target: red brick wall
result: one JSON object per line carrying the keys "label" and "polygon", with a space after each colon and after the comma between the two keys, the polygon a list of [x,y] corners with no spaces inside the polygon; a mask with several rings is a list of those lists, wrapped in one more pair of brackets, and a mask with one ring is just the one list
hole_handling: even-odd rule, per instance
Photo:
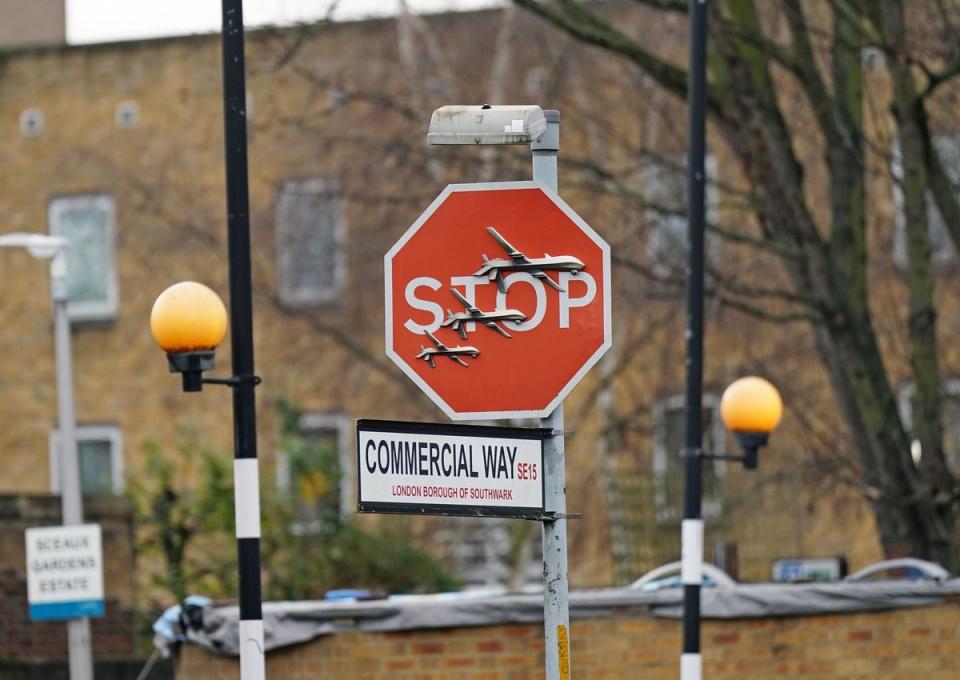
{"label": "red brick wall", "polygon": [[[0,660],[27,662],[53,662],[67,660],[66,625],[62,622],[29,622],[25,573],[25,529],[31,527],[60,525],[60,497],[49,495],[4,495],[0,496]],[[86,521],[100,524],[102,530],[104,562],[105,616],[91,620],[95,659],[120,659],[134,656],[134,615],[132,609],[134,594],[133,520],[129,502],[121,497],[84,498]]]}
{"label": "red brick wall", "polygon": [[[955,680],[960,677],[960,607],[954,604],[878,613],[731,621],[705,621],[703,626],[704,676],[714,680],[758,680],[762,678],[801,678],[812,680],[867,678],[874,680]],[[413,631],[379,634],[349,633],[322,637],[306,644],[276,650],[267,655],[268,675],[286,680],[328,679],[333,680],[533,680],[543,677],[543,641],[541,625],[503,625],[486,627]],[[680,645],[679,621],[639,617],[578,620],[572,621],[572,677],[593,680],[677,680]],[[237,677],[238,659],[217,656],[192,646],[183,650],[177,674],[177,680],[205,680]]]}
{"label": "red brick wall", "polygon": [[[28,662],[40,662],[66,660],[67,656],[66,626],[64,622],[30,622],[28,614],[26,580],[11,569],[4,569],[0,574],[0,659]],[[134,618],[132,610],[121,608],[116,600],[108,599],[105,603],[105,615],[91,620],[94,655],[96,659],[126,659],[134,656]]]}

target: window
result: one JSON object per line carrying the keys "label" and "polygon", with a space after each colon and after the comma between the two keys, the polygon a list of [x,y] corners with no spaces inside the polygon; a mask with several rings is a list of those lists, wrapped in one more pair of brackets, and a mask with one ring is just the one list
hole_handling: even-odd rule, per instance
{"label": "window", "polygon": [[[651,226],[647,242],[647,249],[653,263],[654,272],[662,276],[685,269],[687,260],[688,223],[687,216],[687,180],[685,155],[671,154],[646,166],[642,177],[645,199],[650,205],[647,211],[647,219]],[[716,173],[716,159],[710,154],[705,160],[707,179],[705,194],[706,223],[716,223],[718,206],[715,181]],[[708,240],[707,257],[715,256],[714,240]]]}
{"label": "window", "polygon": [[[955,475],[960,475],[960,379],[944,380],[943,387],[942,414],[944,434],[944,453],[946,461]],[[912,415],[912,402],[916,389],[914,383],[909,383],[900,390],[899,397],[899,408],[906,428],[909,432],[913,427]],[[911,452],[915,463],[919,463],[922,453],[919,440],[912,440]]]}
{"label": "window", "polygon": [[861,48],[861,61],[864,69],[873,69],[884,65],[884,53],[881,47],[874,46],[869,46]]}
{"label": "window", "polygon": [[129,100],[118,103],[115,112],[115,123],[118,128],[125,129],[131,129],[137,126],[139,118],[139,107],[136,101]]}
{"label": "window", "polygon": [[298,502],[298,522],[308,522],[326,513],[337,513],[341,518],[355,511],[356,501],[353,483],[355,479],[352,440],[352,421],[343,414],[306,413],[300,417],[299,426],[301,436],[295,444],[287,447],[278,457],[278,480],[282,489],[293,496]]}
{"label": "window", "polygon": [[[902,157],[897,140],[894,141],[891,151],[891,170],[893,177],[892,196],[895,209],[895,222],[893,255],[895,265],[900,269],[906,271],[908,264],[904,196],[901,184],[903,176]],[[936,270],[942,271],[955,261],[956,251],[939,211],[929,190],[927,196],[927,214],[932,263]],[[960,134],[952,135],[934,135],[933,142],[934,148],[953,183],[955,191],[960,191]]]}
{"label": "window", "polygon": [[105,195],[88,195],[58,198],[51,201],[49,207],[49,228],[51,234],[66,237],[70,243],[68,258],[68,277],[67,281],[69,300],[68,311],[71,319],[78,322],[111,320],[116,317],[118,300],[115,261],[115,212],[112,198]]}
{"label": "window", "polygon": [[278,263],[279,293],[281,302],[290,306],[309,306],[337,301],[343,290],[345,277],[345,260],[343,250],[345,226],[339,189],[336,182],[324,179],[312,179],[285,182],[280,186],[276,211],[276,243]]}
{"label": "window", "polygon": [[537,66],[527,71],[525,86],[526,93],[535,97],[541,97],[546,93],[548,85],[549,76],[546,68],[542,66]]}
{"label": "window", "polygon": [[20,130],[22,137],[27,138],[39,137],[43,133],[44,127],[44,114],[40,109],[30,108],[22,111],[20,115]]}
{"label": "window", "polygon": [[465,589],[497,587],[519,587],[542,584],[542,543],[538,524],[522,520],[497,520],[489,518],[458,518],[445,524],[435,533],[439,544]]}
{"label": "window", "polygon": [[[119,494],[123,489],[122,435],[118,427],[112,426],[79,426],[75,430],[76,434],[82,493],[91,496]],[[50,438],[50,469],[51,491],[56,494],[60,493],[60,475],[59,432],[53,432]]]}
{"label": "window", "polygon": [[[657,403],[654,407],[654,438],[653,459],[656,507],[658,519],[664,521],[676,519],[682,515],[684,484],[684,461],[682,454],[685,438],[685,396],[675,395]],[[725,447],[724,429],[719,414],[719,400],[715,395],[705,394],[702,401],[703,450],[721,452]],[[702,509],[704,517],[718,516],[721,510],[720,480],[724,473],[723,462],[704,459],[702,466],[703,497]]]}

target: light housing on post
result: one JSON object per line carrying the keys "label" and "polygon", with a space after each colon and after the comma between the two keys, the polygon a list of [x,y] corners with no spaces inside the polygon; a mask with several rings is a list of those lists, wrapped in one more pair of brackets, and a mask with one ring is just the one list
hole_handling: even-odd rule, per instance
{"label": "light housing on post", "polygon": [[69,241],[64,237],[54,236],[43,234],[19,232],[0,235],[0,247],[18,247],[26,249],[32,256],[38,259],[51,259],[69,248]]}
{"label": "light housing on post", "polygon": [[429,125],[427,137],[429,143],[434,145],[511,144],[526,144],[541,137],[547,129],[547,121],[542,107],[535,105],[451,105],[440,107],[433,112]]}
{"label": "light housing on post", "polygon": [[768,380],[754,376],[748,376],[737,380],[727,387],[722,396],[720,406],[721,416],[726,427],[733,432],[744,453],[743,464],[746,469],[756,469],[758,462],[758,449],[768,443],[769,435],[777,426],[782,418],[783,406],[779,392]]}
{"label": "light housing on post", "polygon": [[225,335],[227,326],[227,312],[219,296],[211,288],[196,282],[186,281],[172,285],[159,295],[152,308],[150,323],[153,336],[158,344],[167,354],[170,372],[182,373],[183,391],[190,392],[202,390],[202,372],[213,368],[215,351]]}

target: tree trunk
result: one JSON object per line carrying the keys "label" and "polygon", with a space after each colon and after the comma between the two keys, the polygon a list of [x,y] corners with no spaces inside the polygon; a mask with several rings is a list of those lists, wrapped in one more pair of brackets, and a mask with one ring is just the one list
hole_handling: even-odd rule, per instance
{"label": "tree trunk", "polygon": [[[922,97],[914,91],[912,64],[904,38],[904,0],[846,0],[828,5],[834,23],[832,36],[816,35],[804,12],[820,10],[802,0],[783,0],[782,7],[792,40],[788,46],[766,34],[756,0],[727,0],[710,4],[711,37],[709,109],[715,128],[726,137],[745,174],[765,245],[780,256],[794,286],[809,301],[815,340],[857,456],[864,487],[876,517],[879,537],[887,556],[911,555],[934,560],[951,570],[957,567],[954,508],[957,484],[944,460],[939,367],[937,361],[935,308],[926,215],[926,188],[930,186],[956,241],[960,236],[960,209],[941,165],[933,154]],[[909,437],[898,410],[893,378],[886,373],[868,303],[866,208],[861,46],[880,45],[888,58],[898,106],[898,132],[908,164],[909,295],[910,360],[916,392],[914,422],[924,451],[919,468],[912,461]],[[625,56],[668,91],[683,98],[687,74],[630,38],[582,2],[545,3],[534,0],[516,0],[583,41]],[[821,234],[805,195],[804,170],[792,146],[802,115],[785,117],[771,69],[773,63],[793,75],[799,93],[806,97],[823,140],[831,220],[828,237]],[[829,81],[822,74],[822,62],[814,47],[830,39]]]}
{"label": "tree trunk", "polygon": [[[895,59],[890,66],[893,89],[893,113],[896,120],[901,160],[901,184],[904,201],[904,224],[908,262],[907,277],[909,296],[908,328],[911,352],[910,360],[913,378],[912,429],[920,446],[919,474],[920,484],[918,492],[930,505],[929,512],[940,525],[930,538],[932,558],[949,568],[955,567],[954,509],[952,499],[956,482],[945,459],[943,437],[941,379],[937,350],[936,331],[935,284],[928,224],[927,189],[929,183],[927,153],[933,151],[922,99],[918,96],[910,65],[905,60]],[[906,54],[904,8],[898,0],[885,3],[883,25],[887,41],[897,47],[897,54]]]}

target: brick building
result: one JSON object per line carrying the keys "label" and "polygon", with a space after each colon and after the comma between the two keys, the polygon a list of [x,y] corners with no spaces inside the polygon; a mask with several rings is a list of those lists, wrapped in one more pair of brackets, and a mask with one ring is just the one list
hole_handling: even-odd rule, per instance
{"label": "brick building", "polygon": [[0,0],[0,16],[5,17],[0,29],[0,47],[50,45],[63,44],[66,40],[66,13],[65,0]]}
{"label": "brick building", "polygon": [[[278,450],[277,399],[290,399],[303,410],[302,429],[338,449],[344,473],[336,501],[348,513],[353,499],[352,419],[363,417],[442,421],[442,416],[383,355],[382,255],[447,182],[529,178],[529,155],[525,149],[428,148],[425,126],[434,107],[450,102],[533,101],[561,111],[560,193],[615,246],[614,349],[568,401],[568,506],[585,517],[569,526],[573,586],[625,582],[679,554],[679,458],[683,387],[683,292],[675,285],[683,226],[683,104],[657,90],[627,65],[580,45],[520,11],[490,11],[251,31],[247,44],[252,236],[260,446],[267,477],[294,494],[297,485]],[[172,453],[184,431],[227,452],[231,447],[230,393],[223,388],[183,395],[148,333],[149,310],[158,292],[179,279],[200,280],[227,297],[219,40],[215,35],[109,44],[12,49],[0,58],[0,229],[66,234],[75,244],[71,257],[76,391],[82,468],[87,494],[114,495],[145,474],[145,449],[151,441]],[[857,491],[842,485],[844,469],[822,465],[821,453],[843,443],[816,439],[841,428],[806,328],[758,325],[716,301],[708,306],[706,430],[710,446],[729,447],[717,416],[719,392],[731,380],[751,371],[768,375],[783,389],[788,415],[755,474],[722,464],[708,466],[706,484],[707,544],[748,579],[765,579],[776,557],[845,555],[855,568],[880,557],[869,508]],[[55,403],[47,270],[22,252],[0,252],[0,397],[5,468],[0,490],[36,493],[54,491]],[[470,583],[504,581],[512,568],[537,581],[535,548],[509,558],[511,543],[538,544],[537,525],[463,520],[417,520]],[[885,166],[869,171],[878,253],[895,251],[897,202]],[[673,16],[655,24],[639,9],[625,9],[623,20],[641,39],[682,47],[683,23]],[[904,291],[893,260],[874,270],[886,301],[877,311],[893,320]],[[782,275],[719,243],[710,256],[774,279]],[[597,179],[600,159],[644,199],[626,202]],[[721,220],[742,218],[733,202],[717,189],[709,197],[711,214]],[[709,163],[719,185],[738,182],[718,146]],[[960,330],[955,304],[939,320],[945,335]],[[960,349],[946,346],[942,364],[947,371],[960,367]],[[956,254],[946,255],[942,276],[954,276]],[[499,45],[495,55],[474,53],[475,44]],[[219,366],[230,366],[227,345],[218,353]],[[890,362],[904,365],[893,344]]]}

